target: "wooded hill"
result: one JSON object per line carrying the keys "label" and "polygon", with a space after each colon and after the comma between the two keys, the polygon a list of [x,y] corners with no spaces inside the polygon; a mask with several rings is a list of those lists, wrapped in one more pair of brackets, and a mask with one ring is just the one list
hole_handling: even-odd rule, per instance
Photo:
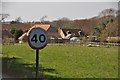
{"label": "wooded hill", "polygon": [[113,36],[111,37],[116,36],[118,36],[118,17],[110,16],[104,16],[99,18],[97,17],[96,17],[89,19],[76,20],[70,21],[72,20],[63,20],[65,19],[61,20],[52,22],[51,25],[55,27],[68,28],[82,29],[86,34],[86,35],[90,35],[103,36]]}

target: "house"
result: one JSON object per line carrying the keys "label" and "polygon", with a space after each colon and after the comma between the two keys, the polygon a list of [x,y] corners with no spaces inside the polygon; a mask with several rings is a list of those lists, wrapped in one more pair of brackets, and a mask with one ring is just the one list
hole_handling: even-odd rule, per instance
{"label": "house", "polygon": [[26,30],[24,34],[17,39],[19,39],[19,43],[26,42],[27,42],[27,37],[31,29],[37,27],[43,28],[44,30],[48,32],[48,38],[50,39],[54,38],[55,39],[60,37],[60,36],[57,29],[55,27],[51,27],[51,25],[49,24],[37,24],[33,26],[28,30]]}
{"label": "house", "polygon": [[58,28],[58,32],[60,35],[64,43],[65,42],[78,42],[76,43],[80,42],[80,39],[84,37],[84,32],[80,29],[66,29]]}
{"label": "house", "polygon": [[79,37],[79,38],[84,36],[84,32],[80,29],[65,29],[59,28],[58,31],[60,35],[63,39],[70,39],[72,37]]}
{"label": "house", "polygon": [[2,30],[2,42],[5,43],[11,43],[15,42],[15,39],[13,35],[7,30]]}
{"label": "house", "polygon": [[23,33],[18,39],[20,44],[21,43],[28,41],[27,40],[27,32]]}
{"label": "house", "polygon": [[32,28],[38,27],[43,28],[46,32],[50,27],[50,25],[48,24],[37,24],[33,26],[27,30],[22,34],[23,35],[18,38],[19,42],[20,43],[27,42],[27,38],[29,33]]}
{"label": "house", "polygon": [[48,32],[48,35],[49,39],[56,39],[61,38],[60,34],[58,33],[58,29],[54,27],[50,27],[47,32]]}
{"label": "house", "polygon": [[50,39],[56,39],[61,38],[60,34],[58,33],[48,33],[49,40]]}

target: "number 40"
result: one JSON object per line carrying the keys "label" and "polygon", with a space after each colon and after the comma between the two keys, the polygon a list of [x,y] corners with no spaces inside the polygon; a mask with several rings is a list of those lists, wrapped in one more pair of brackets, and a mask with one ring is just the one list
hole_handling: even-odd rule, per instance
{"label": "number 40", "polygon": [[38,40],[37,35],[38,34],[34,34],[32,38],[31,37],[31,41],[35,41],[33,42],[37,43],[37,41],[39,41],[42,43],[45,42],[45,36],[46,35],[42,34],[38,36],[39,38],[39,40]]}

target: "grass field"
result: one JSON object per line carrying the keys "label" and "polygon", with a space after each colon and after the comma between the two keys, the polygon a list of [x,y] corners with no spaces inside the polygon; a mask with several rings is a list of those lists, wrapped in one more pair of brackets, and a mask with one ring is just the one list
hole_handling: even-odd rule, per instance
{"label": "grass field", "polygon": [[[105,46],[95,47],[89,47],[85,46],[68,44],[66,45],[50,45],[50,44],[45,47],[45,48],[41,50],[39,55],[40,57],[40,63],[39,61],[40,67],[40,77],[53,78],[117,78],[118,76],[118,49],[117,47],[113,47],[107,48]],[[35,50],[31,49],[27,44],[21,44],[23,45],[17,44],[15,45],[3,45],[3,73],[10,76],[27,78],[28,77],[35,77]]]}

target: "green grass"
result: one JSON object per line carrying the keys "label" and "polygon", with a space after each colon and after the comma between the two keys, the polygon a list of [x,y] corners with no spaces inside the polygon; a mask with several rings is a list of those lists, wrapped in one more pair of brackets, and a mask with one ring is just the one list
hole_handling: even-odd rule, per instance
{"label": "green grass", "polygon": [[[97,47],[90,47],[78,45],[66,44],[68,45],[48,45],[43,49],[38,52],[40,52],[39,57],[40,55],[40,60],[39,64],[40,64],[41,75],[45,77],[52,78],[92,78],[117,78],[118,76],[118,49],[117,47],[113,47],[107,48],[103,46]],[[25,77],[34,77],[35,75],[35,50],[31,49],[27,44],[21,44],[23,45],[16,44],[18,45],[3,45],[3,58],[9,58],[9,59],[13,58],[17,58],[17,59],[9,61],[7,61],[8,64],[3,63],[3,65],[7,66],[7,71],[11,74],[16,74],[15,76],[22,74],[24,71],[24,74],[20,76]],[[9,70],[10,68],[10,72]]]}

